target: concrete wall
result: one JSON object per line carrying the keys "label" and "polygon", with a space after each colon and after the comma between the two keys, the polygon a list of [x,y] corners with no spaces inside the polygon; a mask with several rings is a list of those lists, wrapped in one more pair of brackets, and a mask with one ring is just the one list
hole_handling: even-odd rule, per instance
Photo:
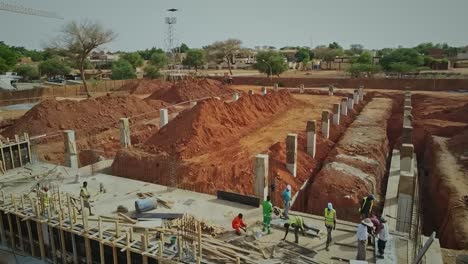
{"label": "concrete wall", "polygon": [[[275,83],[279,83],[281,86],[288,87],[299,87],[300,84],[304,84],[307,87],[321,86],[325,87],[326,85],[333,84],[339,88],[354,88],[362,85],[366,88],[379,89],[392,89],[403,90],[406,86],[410,86],[412,91],[413,90],[441,91],[463,89],[468,89],[468,79],[394,79],[372,78],[289,78],[273,78],[272,81],[264,77],[247,76],[245,77],[234,77],[234,84],[245,85],[256,85],[271,86]],[[222,81],[223,77],[210,77],[210,78]]]}
{"label": "concrete wall", "polygon": [[[62,86],[51,86],[32,89],[26,90],[12,91],[8,91],[0,92],[0,106],[24,103],[28,103],[36,101],[49,97],[69,97],[76,96],[85,95],[84,85],[64,85]],[[96,84],[88,83],[88,87],[91,93],[102,93],[119,90],[123,85],[134,80],[109,80],[105,81],[102,81]]]}

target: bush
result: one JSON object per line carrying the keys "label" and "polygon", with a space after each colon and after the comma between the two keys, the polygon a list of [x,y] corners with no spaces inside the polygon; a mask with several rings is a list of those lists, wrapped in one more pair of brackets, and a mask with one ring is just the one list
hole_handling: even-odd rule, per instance
{"label": "bush", "polygon": [[161,77],[162,75],[157,67],[151,65],[147,65],[144,70],[145,72],[145,76],[151,79],[155,79]]}
{"label": "bush", "polygon": [[39,71],[43,74],[48,75],[46,76],[66,75],[70,73],[71,69],[65,62],[58,58],[52,58],[47,60],[40,63],[39,66]]}
{"label": "bush", "polygon": [[114,63],[112,67],[112,73],[111,78],[114,80],[133,79],[136,77],[135,70],[131,64],[127,61],[123,59],[120,59]]}
{"label": "bush", "polygon": [[37,67],[32,65],[19,65],[15,68],[15,72],[17,72],[17,74],[23,77],[23,79],[27,81],[28,80],[39,79],[39,71]]}

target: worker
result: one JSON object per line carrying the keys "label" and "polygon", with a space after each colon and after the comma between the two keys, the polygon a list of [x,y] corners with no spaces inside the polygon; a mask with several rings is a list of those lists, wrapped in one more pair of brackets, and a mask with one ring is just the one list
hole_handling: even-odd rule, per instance
{"label": "worker", "polygon": [[245,233],[247,225],[243,222],[243,214],[241,213],[239,213],[238,216],[235,217],[232,222],[232,227],[236,232],[237,235],[241,235],[240,229],[244,230]]}
{"label": "worker", "polygon": [[378,253],[381,254],[376,257],[384,259],[384,253],[386,245],[387,240],[389,236],[389,232],[387,222],[385,218],[384,217],[380,217],[380,222],[381,224],[377,234],[378,234],[378,240],[377,244],[378,248]]}
{"label": "worker", "polygon": [[44,186],[42,189],[40,197],[41,197],[41,208],[42,214],[44,214],[48,213],[48,209],[50,204],[50,195],[48,187]]}
{"label": "worker", "polygon": [[287,185],[286,189],[283,191],[282,196],[283,201],[284,205],[284,210],[283,215],[285,219],[286,219],[290,218],[288,216],[290,206],[291,196],[291,185]]}
{"label": "worker", "polygon": [[268,234],[271,234],[271,230],[270,227],[272,216],[273,208],[270,197],[268,195],[265,201],[264,200],[262,205],[263,209],[263,228],[262,230],[263,232],[268,231]]}
{"label": "worker", "polygon": [[[89,210],[89,215],[95,215],[93,214],[92,213],[90,203],[90,195],[87,189],[87,182],[85,181],[80,189],[80,197],[82,198],[83,202],[83,204],[84,208],[88,208]],[[79,210],[80,214],[82,210]]]}
{"label": "worker", "polygon": [[299,216],[294,215],[289,218],[288,222],[284,224],[285,232],[284,238],[281,240],[286,240],[286,238],[289,232],[289,228],[290,226],[294,228],[295,239],[295,243],[298,243],[298,235],[300,229],[301,231],[303,236],[305,236],[305,232],[304,229],[309,229],[315,231],[318,235],[320,231],[320,230],[316,228],[311,227],[305,224],[303,218]]}
{"label": "worker", "polygon": [[375,214],[371,214],[373,215],[369,218],[373,224],[373,228],[369,228],[368,230],[369,234],[371,234],[368,239],[368,243],[371,245],[374,245],[375,243],[374,239],[376,235],[380,231],[381,225],[380,218],[378,218]]}
{"label": "worker", "polygon": [[328,252],[329,248],[329,244],[331,243],[332,239],[332,230],[335,230],[336,228],[336,212],[333,208],[333,207],[332,203],[328,203],[327,208],[325,208],[324,212],[325,224],[327,231],[326,249]]}
{"label": "worker", "polygon": [[373,205],[375,198],[373,194],[371,194],[368,196],[363,198],[361,202],[359,210],[361,218],[362,219],[368,218],[371,213]]}
{"label": "worker", "polygon": [[365,261],[366,259],[366,243],[369,235],[368,230],[369,226],[371,229],[373,226],[372,221],[368,218],[364,218],[358,226],[357,231],[357,238],[358,242],[357,249],[357,255],[356,259],[359,260]]}

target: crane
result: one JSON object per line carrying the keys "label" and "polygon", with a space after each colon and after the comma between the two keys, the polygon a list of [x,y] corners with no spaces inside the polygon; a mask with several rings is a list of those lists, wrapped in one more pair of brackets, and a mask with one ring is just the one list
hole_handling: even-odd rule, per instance
{"label": "crane", "polygon": [[51,18],[63,20],[64,18],[60,16],[54,12],[39,10],[34,9],[25,7],[21,5],[10,4],[3,1],[0,1],[0,10],[4,10],[4,11],[35,16]]}

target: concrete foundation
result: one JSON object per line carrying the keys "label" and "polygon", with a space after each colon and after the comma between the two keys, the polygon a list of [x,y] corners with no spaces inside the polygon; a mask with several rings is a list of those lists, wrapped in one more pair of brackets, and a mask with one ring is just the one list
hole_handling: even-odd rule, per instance
{"label": "concrete foundation", "polygon": [[160,123],[159,127],[160,129],[165,126],[168,122],[168,109],[160,109]]}
{"label": "concrete foundation", "polygon": [[254,93],[254,91],[253,90],[249,90],[248,94],[251,95],[255,94]]}
{"label": "concrete foundation", "polygon": [[316,153],[316,121],[314,120],[312,121],[308,121],[307,123],[306,130],[307,148],[307,152],[310,156],[314,158]]}
{"label": "concrete foundation", "polygon": [[322,114],[322,136],[327,139],[329,138],[330,125],[329,120],[330,112],[328,111],[323,111]]}
{"label": "concrete foundation", "polygon": [[338,104],[333,104],[333,124],[335,125],[339,125],[340,123],[340,104],[336,103]]}
{"label": "concrete foundation", "polygon": [[234,93],[232,99],[233,101],[237,101],[239,98],[239,93]]}
{"label": "concrete foundation", "polygon": [[64,139],[65,155],[65,162],[66,166],[75,169],[79,168],[78,167],[78,153],[75,140],[75,131],[71,130],[66,130],[64,131],[63,132]]}
{"label": "concrete foundation", "polygon": [[354,107],[354,100],[351,96],[349,99],[348,97],[348,111],[351,111]]}
{"label": "concrete foundation", "polygon": [[404,106],[404,116],[411,115],[412,113],[412,107],[410,106]]}
{"label": "concrete foundation", "polygon": [[288,134],[286,140],[286,166],[288,171],[295,177],[296,177],[297,173],[297,134]]}
{"label": "concrete foundation", "polygon": [[359,94],[358,90],[354,90],[353,96],[354,104],[359,104],[360,100],[359,102]]}
{"label": "concrete foundation", "polygon": [[409,98],[405,98],[404,102],[404,106],[411,106],[411,99]]}
{"label": "concrete foundation", "polygon": [[329,85],[328,89],[329,87],[329,93],[328,94],[329,96],[333,96],[334,94],[334,86],[333,85]]}
{"label": "concrete foundation", "polygon": [[130,134],[129,119],[127,118],[121,118],[119,122],[120,132],[120,142],[122,147],[126,148],[131,146],[131,139]]}
{"label": "concrete foundation", "polygon": [[412,126],[412,116],[411,114],[409,115],[404,115],[403,118],[403,126]]}
{"label": "concrete foundation", "polygon": [[359,100],[362,101],[364,100],[364,86],[359,86],[358,92],[359,96]]}
{"label": "concrete foundation", "polygon": [[344,97],[341,100],[341,114],[345,116],[347,116],[348,110],[348,98]]}
{"label": "concrete foundation", "polygon": [[413,130],[412,126],[403,126],[401,139],[401,143],[404,144],[413,144],[413,140],[412,135]]}
{"label": "concrete foundation", "polygon": [[268,185],[269,165],[269,156],[265,154],[258,154],[255,158],[254,192],[255,196],[260,197],[261,201],[265,200],[268,195],[268,189],[269,183]]}
{"label": "concrete foundation", "polygon": [[274,83],[274,85],[273,86],[275,91],[278,91],[279,90],[279,86],[278,83]]}
{"label": "concrete foundation", "polygon": [[300,87],[300,93],[303,94],[304,92],[304,88],[305,90],[304,85],[305,84],[301,84]]}
{"label": "concrete foundation", "polygon": [[266,87],[262,87],[261,91],[262,93],[262,95],[266,95],[267,93],[267,88]]}
{"label": "concrete foundation", "polygon": [[413,158],[414,150],[414,145],[412,144],[402,144],[400,152],[401,152],[400,165],[400,171],[402,172],[406,172],[412,174],[414,174]]}

